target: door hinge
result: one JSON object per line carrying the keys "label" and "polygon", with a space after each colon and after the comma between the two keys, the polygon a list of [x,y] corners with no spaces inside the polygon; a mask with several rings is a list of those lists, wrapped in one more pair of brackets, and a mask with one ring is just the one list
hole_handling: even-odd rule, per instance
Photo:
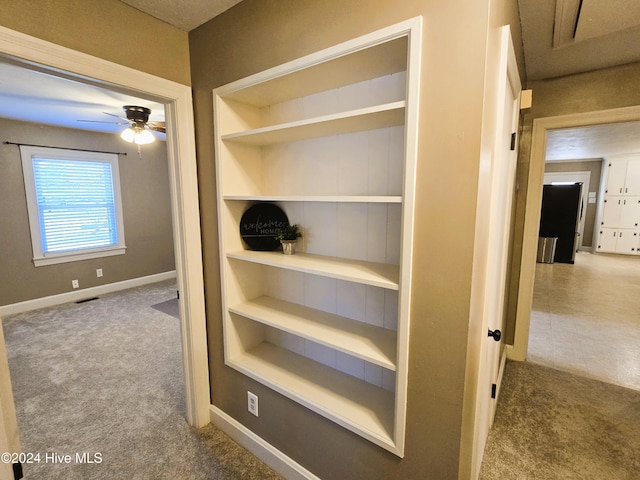
{"label": "door hinge", "polygon": [[491,387],[491,398],[494,399],[496,398],[497,388],[497,384],[493,383]]}
{"label": "door hinge", "polygon": [[22,464],[19,462],[15,463],[12,464],[13,468],[14,480],[19,480],[23,478],[23,471]]}
{"label": "door hinge", "polygon": [[180,299],[180,294],[179,290],[176,291],[177,299]]}
{"label": "door hinge", "polygon": [[510,150],[513,151],[516,149],[516,132],[513,132],[511,135],[511,141]]}

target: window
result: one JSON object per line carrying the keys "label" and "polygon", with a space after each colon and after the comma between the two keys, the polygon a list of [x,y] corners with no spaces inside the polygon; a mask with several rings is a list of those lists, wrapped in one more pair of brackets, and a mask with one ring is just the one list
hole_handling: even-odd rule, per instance
{"label": "window", "polygon": [[35,266],[47,265],[125,253],[124,233],[121,207],[118,159],[116,154],[67,150],[42,147],[20,146],[21,152],[34,261]]}

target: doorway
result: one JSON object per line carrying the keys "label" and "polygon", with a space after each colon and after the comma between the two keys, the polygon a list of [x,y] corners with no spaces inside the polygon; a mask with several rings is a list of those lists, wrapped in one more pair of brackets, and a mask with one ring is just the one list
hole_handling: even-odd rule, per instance
{"label": "doorway", "polygon": [[[156,99],[165,104],[167,127],[167,147],[169,163],[172,213],[177,282],[182,293],[180,305],[180,326],[182,342],[187,421],[190,425],[198,427],[209,423],[209,386],[201,252],[197,184],[191,91],[189,87],[66,48],[4,28],[0,41],[0,55],[5,55],[19,61],[36,64],[53,73],[61,71],[79,81],[94,82],[124,91]],[[3,398],[2,409],[5,420],[1,426],[5,431],[7,418],[12,414],[10,403]],[[6,392],[9,388],[7,371],[0,376],[3,380],[2,390]],[[6,357],[4,342],[0,346],[0,356]],[[7,436],[15,438],[15,432],[8,432]],[[4,362],[0,362],[0,368],[4,368]]]}
{"label": "doorway", "polygon": [[522,250],[520,280],[518,292],[518,304],[515,329],[514,346],[510,353],[510,358],[523,361],[527,358],[533,305],[534,283],[537,265],[535,261],[536,257],[537,242],[545,159],[548,134],[552,130],[575,127],[612,124],[622,122],[632,122],[640,120],[640,106],[635,106],[616,109],[535,119],[533,124],[532,147],[529,168],[527,196],[525,210],[525,220]]}

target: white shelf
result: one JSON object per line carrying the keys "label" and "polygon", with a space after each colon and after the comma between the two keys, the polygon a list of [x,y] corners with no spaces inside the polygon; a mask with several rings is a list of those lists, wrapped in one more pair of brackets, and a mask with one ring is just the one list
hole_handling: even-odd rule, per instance
{"label": "white shelf", "polygon": [[220,138],[224,141],[232,141],[259,146],[287,142],[292,142],[307,139],[390,127],[404,124],[405,118],[405,101],[401,101],[392,103],[318,117],[224,135]]}
{"label": "white shelf", "polygon": [[377,444],[388,447],[394,444],[391,437],[393,430],[394,397],[393,393],[286,350],[267,343],[262,343],[256,347],[230,359],[230,364],[244,373],[316,412],[355,432],[359,433]]}
{"label": "white shelf", "polygon": [[[249,105],[262,107],[337,88],[365,80],[406,70],[407,37],[399,37],[394,40],[380,43],[374,46],[349,52],[330,61],[311,61],[312,65],[301,68],[291,68],[291,64],[285,64],[237,81],[220,90],[221,96]],[[304,63],[306,59],[299,59],[291,63]]]}
{"label": "white shelf", "polygon": [[396,204],[402,203],[402,196],[383,195],[361,196],[337,195],[317,195],[313,196],[293,195],[224,195],[223,200],[242,201],[292,202],[321,202],[344,203],[373,203]]}
{"label": "white shelf", "polygon": [[304,306],[265,296],[231,307],[229,311],[338,350],[350,355],[375,364],[387,369],[395,371],[396,343],[396,335],[394,331],[389,330]]}
{"label": "white shelf", "polygon": [[399,267],[395,265],[361,261],[334,257],[330,257],[300,253],[293,255],[285,255],[280,252],[268,252],[245,250],[241,250],[227,253],[227,257],[250,262],[334,278],[383,288],[391,290],[398,290],[399,274]]}

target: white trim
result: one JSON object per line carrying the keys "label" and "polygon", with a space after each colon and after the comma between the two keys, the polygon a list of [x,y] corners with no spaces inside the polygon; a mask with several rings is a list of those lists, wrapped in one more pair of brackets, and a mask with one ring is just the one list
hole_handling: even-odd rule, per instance
{"label": "white trim", "polygon": [[538,118],[533,121],[532,137],[528,179],[527,194],[525,202],[525,217],[522,244],[520,279],[518,290],[518,296],[514,342],[514,349],[508,351],[508,358],[519,361],[524,361],[527,354],[536,260],[538,232],[542,194],[547,135],[548,130],[554,129],[575,127],[640,120],[640,106],[632,106],[613,109],[549,117]]}
{"label": "white trim", "polygon": [[210,419],[213,424],[228,435],[240,445],[252,453],[262,461],[288,480],[319,480],[321,479],[309,471],[301,465],[260,437],[220,409],[214,405],[210,405]]}
{"label": "white trim", "polygon": [[176,278],[176,270],[166,272],[122,281],[63,293],[26,301],[0,306],[0,317],[4,317],[15,314],[77,301],[97,296],[153,283],[174,278]]}
{"label": "white trim", "polygon": [[[255,374],[253,378],[306,406],[384,448],[400,457],[404,457],[409,363],[409,348],[413,237],[413,227],[415,212],[415,175],[418,159],[418,143],[419,101],[421,62],[422,16],[417,16],[407,20],[235,81],[212,90],[213,103],[216,159],[223,158],[222,141],[250,135],[238,132],[225,134],[222,126],[223,98],[228,97],[235,99],[232,94],[323,64],[401,38],[407,38],[407,88],[405,101],[389,104],[384,107],[405,105],[404,174],[402,212],[401,248],[398,282],[366,283],[384,288],[397,289],[399,282],[397,342],[398,346],[395,382],[395,404],[393,408],[393,432],[390,439],[369,433],[362,425],[344,418],[324,406],[308,401],[290,386],[272,384],[261,374]],[[233,258],[282,267],[280,259],[277,265],[271,262],[277,257],[253,251],[230,252],[225,246],[228,240],[223,227],[218,229],[220,249],[222,304],[223,316],[229,320],[226,269],[228,258]],[[295,270],[358,282],[352,275],[343,278],[341,268],[347,263],[366,263],[362,262],[350,262],[340,258],[339,268],[330,267],[331,271],[315,269],[320,262],[325,266],[330,262],[326,257],[314,265],[313,271],[305,268],[312,256],[296,255],[296,259],[288,259],[286,264],[296,264]],[[218,161],[216,165],[218,200],[218,219],[222,226],[225,216],[223,190],[222,185],[224,162]],[[231,362],[228,345],[235,343],[227,321],[223,321],[223,330],[225,349],[225,363],[250,376],[250,372],[239,366],[239,362]],[[283,130],[294,125],[310,124],[310,119],[275,126],[248,130],[249,133]],[[344,116],[346,112],[319,117],[324,120]],[[304,269],[297,268],[302,262],[306,264]],[[361,109],[359,113],[374,109]]]}
{"label": "white trim", "polygon": [[26,62],[43,66],[46,71],[61,72],[80,81],[84,81],[155,99],[165,104],[167,128],[167,150],[169,166],[175,255],[178,287],[183,294],[180,304],[181,332],[185,381],[186,417],[190,425],[200,427],[210,423],[208,408],[210,401],[208,362],[201,237],[192,96],[190,86],[184,85],[99,58],[66,48],[4,27],[0,27],[0,55],[7,55]]}

